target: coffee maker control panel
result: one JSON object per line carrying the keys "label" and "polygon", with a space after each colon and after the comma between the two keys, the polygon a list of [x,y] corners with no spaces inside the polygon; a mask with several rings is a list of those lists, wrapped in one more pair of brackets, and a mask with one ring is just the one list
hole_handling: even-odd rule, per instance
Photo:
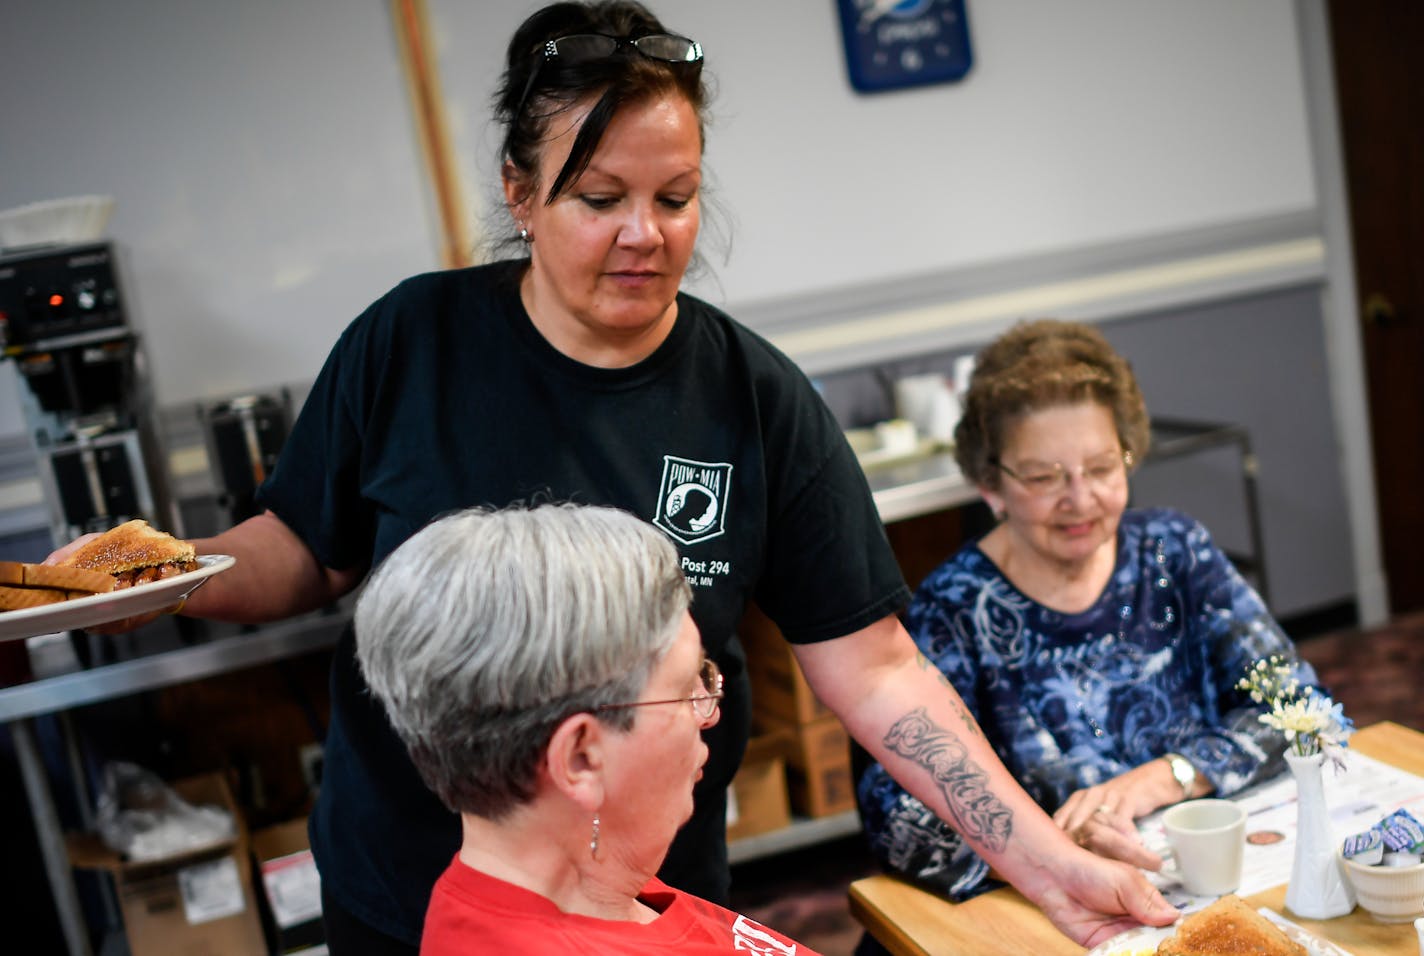
{"label": "coffee maker control panel", "polygon": [[110,245],[104,243],[43,250],[0,257],[0,345],[8,355],[20,354],[31,349],[51,347],[92,333],[125,328],[125,316]]}

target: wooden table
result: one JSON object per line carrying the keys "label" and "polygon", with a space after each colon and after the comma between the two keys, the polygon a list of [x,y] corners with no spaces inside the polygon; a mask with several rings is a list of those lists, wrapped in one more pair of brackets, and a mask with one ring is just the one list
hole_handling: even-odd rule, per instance
{"label": "wooden table", "polygon": [[[868,931],[896,956],[944,956],[948,954],[1032,953],[1041,956],[1080,956],[1085,950],[1056,930],[1043,914],[1012,888],[998,889],[957,905],[893,876],[878,875],[854,882],[849,888],[850,910]],[[1411,923],[1383,924],[1358,907],[1347,916],[1325,921],[1304,919],[1284,909],[1285,885],[1246,897],[1253,906],[1270,908],[1315,934],[1337,944],[1356,956],[1419,956],[1418,937]],[[1391,722],[1383,722],[1358,731],[1351,740],[1352,749],[1424,777],[1424,734]]]}

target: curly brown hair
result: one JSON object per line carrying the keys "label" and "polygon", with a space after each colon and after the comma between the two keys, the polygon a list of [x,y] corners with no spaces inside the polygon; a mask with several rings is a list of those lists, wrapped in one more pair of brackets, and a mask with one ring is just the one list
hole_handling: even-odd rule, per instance
{"label": "curly brown hair", "polygon": [[1111,411],[1121,445],[1140,463],[1150,444],[1149,420],[1144,400],[1129,363],[1116,352],[1097,329],[1084,324],[1045,319],[1016,325],[979,352],[960,420],[955,430],[955,457],[965,477],[977,485],[997,489],[1000,478],[996,465],[1008,430],[1024,415],[1053,406],[1093,401]]}

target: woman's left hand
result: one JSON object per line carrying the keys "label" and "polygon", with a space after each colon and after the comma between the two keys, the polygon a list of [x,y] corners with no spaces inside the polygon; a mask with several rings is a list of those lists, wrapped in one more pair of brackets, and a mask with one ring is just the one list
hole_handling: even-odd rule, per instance
{"label": "woman's left hand", "polygon": [[1122,819],[1110,816],[1104,812],[1093,816],[1085,823],[1068,834],[1080,846],[1103,858],[1118,860],[1140,868],[1154,871],[1161,870],[1163,859],[1144,845],[1132,821],[1127,819],[1124,826]]}
{"label": "woman's left hand", "polygon": [[1163,806],[1178,802],[1182,799],[1181,789],[1166,762],[1157,758],[1098,785],[1074,792],[1053,815],[1053,821],[1080,845],[1102,855],[1154,870],[1160,868],[1161,859],[1142,845],[1137,833],[1135,820]]}

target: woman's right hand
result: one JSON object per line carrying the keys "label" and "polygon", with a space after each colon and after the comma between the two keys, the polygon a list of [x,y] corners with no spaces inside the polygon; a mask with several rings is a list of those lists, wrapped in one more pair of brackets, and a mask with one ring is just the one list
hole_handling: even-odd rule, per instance
{"label": "woman's right hand", "polygon": [[1091,948],[1120,933],[1140,925],[1163,926],[1170,924],[1180,915],[1140,871],[1120,863],[1089,854],[1076,854],[1057,856],[1049,868],[1054,872],[1054,884],[1030,896],[1059,930],[1083,946]]}

